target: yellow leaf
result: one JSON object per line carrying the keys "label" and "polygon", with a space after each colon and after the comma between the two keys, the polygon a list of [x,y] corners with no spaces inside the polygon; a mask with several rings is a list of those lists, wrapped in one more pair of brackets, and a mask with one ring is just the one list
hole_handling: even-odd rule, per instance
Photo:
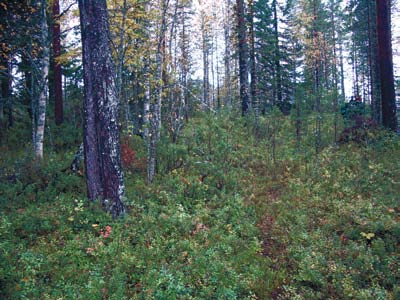
{"label": "yellow leaf", "polygon": [[373,233],[367,233],[361,232],[361,235],[368,240],[371,240],[374,236],[375,238],[375,234]]}

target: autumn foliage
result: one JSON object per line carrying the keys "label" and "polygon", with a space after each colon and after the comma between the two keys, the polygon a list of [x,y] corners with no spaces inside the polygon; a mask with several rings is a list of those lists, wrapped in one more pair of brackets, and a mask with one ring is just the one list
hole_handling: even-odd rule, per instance
{"label": "autumn foliage", "polygon": [[133,168],[135,159],[136,157],[136,152],[129,147],[128,143],[123,143],[121,146],[121,155],[122,163],[123,167],[129,169]]}
{"label": "autumn foliage", "polygon": [[138,151],[133,150],[133,148],[129,139],[123,139],[121,145],[121,159],[123,168],[128,171],[133,172],[135,171],[140,172],[144,172],[146,169],[146,162],[145,158],[139,156],[137,152]]}

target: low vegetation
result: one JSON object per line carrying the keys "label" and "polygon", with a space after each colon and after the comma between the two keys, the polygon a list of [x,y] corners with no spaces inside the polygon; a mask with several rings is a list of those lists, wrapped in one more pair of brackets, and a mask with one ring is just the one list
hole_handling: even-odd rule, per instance
{"label": "low vegetation", "polygon": [[[1,147],[0,172],[0,288],[3,299],[228,299],[400,299],[399,270],[400,213],[399,208],[400,180],[400,137],[376,129],[363,131],[363,139],[349,139],[338,146],[333,143],[330,116],[325,117],[322,141],[326,148],[315,155],[311,131],[313,120],[309,120],[310,129],[296,140],[293,120],[276,112],[267,118],[261,118],[258,126],[231,115],[203,115],[186,125],[175,144],[165,138],[160,141],[158,174],[153,185],[145,185],[145,148],[141,137],[124,136],[122,153],[125,170],[127,212],[124,218],[115,221],[100,208],[98,203],[89,203],[85,197],[86,189],[83,174],[70,172],[68,168],[79,145],[78,135],[70,127],[56,135],[71,140],[68,145],[58,141],[48,141],[52,146],[40,166],[30,159],[18,141],[22,131],[8,132],[9,141]],[[309,124],[306,119],[302,124],[305,130]]]}

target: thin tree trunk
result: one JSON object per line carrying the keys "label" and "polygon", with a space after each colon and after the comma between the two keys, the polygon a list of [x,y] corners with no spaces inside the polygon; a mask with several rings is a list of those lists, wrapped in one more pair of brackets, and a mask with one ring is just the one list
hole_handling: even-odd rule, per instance
{"label": "thin tree trunk", "polygon": [[251,78],[250,91],[252,102],[252,107],[255,113],[255,117],[256,125],[258,125],[259,117],[259,104],[257,86],[257,71],[256,66],[255,43],[254,20],[254,4],[253,0],[249,0],[249,14],[250,14],[249,18],[250,22],[249,26],[250,42],[250,70]]}
{"label": "thin tree trunk", "polygon": [[344,103],[346,97],[345,90],[345,86],[344,82],[345,78],[344,71],[343,52],[343,41],[340,33],[339,40],[340,38],[339,47],[339,55],[340,71],[341,89],[341,102]]}
{"label": "thin tree trunk", "polygon": [[[369,83],[370,91],[370,96],[371,106],[372,108],[375,106],[374,105],[377,100],[375,97],[375,85],[373,73],[373,60],[372,39],[371,18],[371,8],[370,1],[367,1],[367,11],[368,19],[367,17],[368,33],[368,55],[369,71],[369,75],[370,85]],[[376,121],[376,113],[373,109],[372,112],[373,117]]]}
{"label": "thin tree trunk", "polygon": [[320,75],[321,60],[319,54],[319,34],[317,26],[318,19],[317,0],[314,0],[313,3],[314,14],[313,18],[313,45],[316,55],[314,63],[314,84],[315,106],[316,117],[315,132],[315,153],[317,157],[321,149],[321,129],[322,117],[321,104],[320,83],[320,79],[321,73]]}
{"label": "thin tree trunk", "polygon": [[184,109],[184,115],[186,122],[188,122],[189,114],[188,92],[187,91],[187,80],[189,69],[189,56],[187,46],[188,39],[186,31],[186,26],[184,16],[182,19],[182,38],[181,49],[182,55],[181,66],[182,70],[181,85],[181,89],[183,94],[182,97]]}
{"label": "thin tree trunk", "polygon": [[157,141],[159,140],[161,131],[161,111],[162,103],[163,85],[165,78],[164,74],[165,42],[165,33],[167,29],[167,13],[169,1],[161,0],[161,21],[155,57],[156,72],[155,77],[155,87],[154,92],[155,99],[150,106],[149,133],[148,151],[147,174],[147,182],[152,183],[155,175],[156,161],[156,153]]}
{"label": "thin tree trunk", "polygon": [[62,71],[60,62],[58,60],[61,54],[61,39],[60,24],[59,15],[60,13],[59,0],[54,0],[52,14],[53,12],[53,30],[52,34],[53,54],[53,60],[54,58],[53,67],[54,94],[55,100],[55,121],[56,125],[62,124],[64,118],[63,107],[62,79]]}
{"label": "thin tree trunk", "polygon": [[238,40],[239,66],[240,90],[240,95],[242,110],[242,115],[247,115],[250,105],[249,100],[249,94],[248,71],[248,49],[246,33],[245,9],[243,0],[236,0],[237,18]]}
{"label": "thin tree trunk", "polygon": [[332,64],[333,66],[334,94],[333,104],[334,118],[334,143],[336,143],[338,138],[338,93],[339,95],[338,88],[338,80],[337,59],[337,54],[336,45],[337,41],[336,36],[335,15],[335,11],[334,2],[331,2],[331,30],[332,28],[331,36],[333,47],[333,60]]}
{"label": "thin tree trunk", "polygon": [[124,191],[124,186],[120,155],[120,135],[118,125],[118,102],[115,80],[115,72],[111,52],[107,9],[105,0],[79,0],[79,4],[81,23],[84,76],[85,91],[84,110],[84,136],[85,164],[87,180],[88,196],[90,200],[101,199],[104,210],[111,213],[113,217],[117,217],[124,213],[125,209],[122,199]]}
{"label": "thin tree trunk", "polygon": [[232,106],[232,102],[231,81],[231,67],[230,60],[231,62],[230,47],[231,46],[230,39],[230,26],[229,22],[230,20],[229,9],[231,6],[231,0],[227,0],[226,6],[224,27],[224,33],[225,51],[224,55],[225,81],[224,86],[225,84],[225,105],[229,105],[227,106],[231,108]]}
{"label": "thin tree trunk", "polygon": [[211,61],[210,65],[211,75],[211,80],[212,84],[211,89],[211,103],[210,107],[211,109],[215,107],[215,79],[214,56],[215,51],[214,44],[214,37],[212,33],[211,40],[211,48],[210,46],[211,54]]}
{"label": "thin tree trunk", "polygon": [[[143,113],[143,136],[148,149],[149,148],[150,140],[149,141],[150,123],[150,108],[151,102],[150,79],[150,57],[145,57],[144,60],[143,76],[144,78],[144,90]],[[146,20],[144,24],[145,30],[145,38],[149,40],[150,32],[149,34],[150,28],[150,23]],[[145,8],[145,13],[150,13],[150,3],[146,1]],[[136,97],[140,92],[135,92]],[[138,87],[138,83],[134,86]]]}
{"label": "thin tree trunk", "polygon": [[41,159],[43,158],[43,148],[45,125],[46,111],[47,91],[48,87],[47,83],[49,70],[49,58],[48,35],[48,28],[46,14],[46,1],[42,0],[40,10],[40,38],[39,38],[42,49],[38,60],[38,64],[40,67],[37,88],[38,86],[39,91],[38,98],[38,107],[35,133],[34,148],[36,158]]}
{"label": "thin tree trunk", "polygon": [[283,103],[282,90],[282,83],[281,66],[280,59],[279,36],[278,25],[277,6],[277,2],[278,1],[274,0],[272,6],[273,4],[273,9],[274,17],[273,21],[274,27],[274,48],[275,54],[274,52],[275,68],[275,75],[276,93],[278,105],[284,113],[288,113],[288,108],[286,108],[286,103]]}
{"label": "thin tree trunk", "polygon": [[201,23],[202,29],[201,27],[202,35],[202,39],[203,71],[203,101],[205,106],[209,108],[210,108],[210,99],[209,94],[210,90],[209,81],[209,40],[208,42],[209,34],[208,26],[206,23],[204,15],[203,15],[201,20],[202,24]]}
{"label": "thin tree trunk", "polygon": [[151,99],[150,84],[149,63],[147,57],[146,59],[144,69],[144,86],[145,90],[144,92],[143,113],[143,135],[145,142],[146,140],[146,145],[149,145],[149,140],[150,118],[150,111]]}
{"label": "thin tree trunk", "polygon": [[12,82],[11,67],[10,62],[8,57],[1,57],[1,67],[4,71],[4,74],[1,79],[1,87],[0,110],[0,129],[3,124],[3,121],[5,117],[5,111],[7,112],[8,118],[8,122],[7,126],[12,128],[13,124],[12,101],[11,102],[12,90]]}
{"label": "thin tree trunk", "polygon": [[150,125],[149,136],[148,153],[148,157],[147,182],[148,184],[152,183],[154,179],[156,166],[156,162],[157,138],[156,139],[158,129],[159,119],[158,120],[159,112],[159,107],[157,103],[153,103],[151,106],[151,112]]}
{"label": "thin tree trunk", "polygon": [[117,86],[118,96],[121,103],[122,101],[122,106],[125,111],[125,118],[124,122],[126,130],[128,131],[129,125],[129,104],[125,96],[124,98],[125,93],[123,91],[123,70],[125,62],[125,32],[128,7],[127,6],[127,0],[123,0],[121,26],[119,39],[118,50],[118,59],[117,78],[117,82],[116,80]]}

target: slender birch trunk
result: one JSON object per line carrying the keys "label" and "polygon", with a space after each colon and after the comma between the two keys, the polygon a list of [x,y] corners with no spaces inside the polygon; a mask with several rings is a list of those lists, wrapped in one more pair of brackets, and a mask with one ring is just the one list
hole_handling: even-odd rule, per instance
{"label": "slender birch trunk", "polygon": [[250,15],[249,17],[250,21],[249,27],[250,43],[250,70],[251,78],[250,91],[252,103],[252,108],[254,112],[255,116],[256,126],[258,126],[259,118],[259,103],[257,87],[257,70],[256,66],[255,43],[254,20],[254,4],[253,0],[249,0],[249,5],[248,3]]}
{"label": "slender birch trunk", "polygon": [[48,89],[47,83],[49,70],[49,57],[48,34],[48,29],[46,11],[46,1],[42,0],[40,6],[40,36],[39,40],[42,47],[40,55],[38,59],[39,70],[38,83],[37,82],[38,93],[37,118],[35,126],[34,143],[34,150],[36,158],[41,159],[43,158],[43,147],[45,126],[46,112],[46,108]]}

